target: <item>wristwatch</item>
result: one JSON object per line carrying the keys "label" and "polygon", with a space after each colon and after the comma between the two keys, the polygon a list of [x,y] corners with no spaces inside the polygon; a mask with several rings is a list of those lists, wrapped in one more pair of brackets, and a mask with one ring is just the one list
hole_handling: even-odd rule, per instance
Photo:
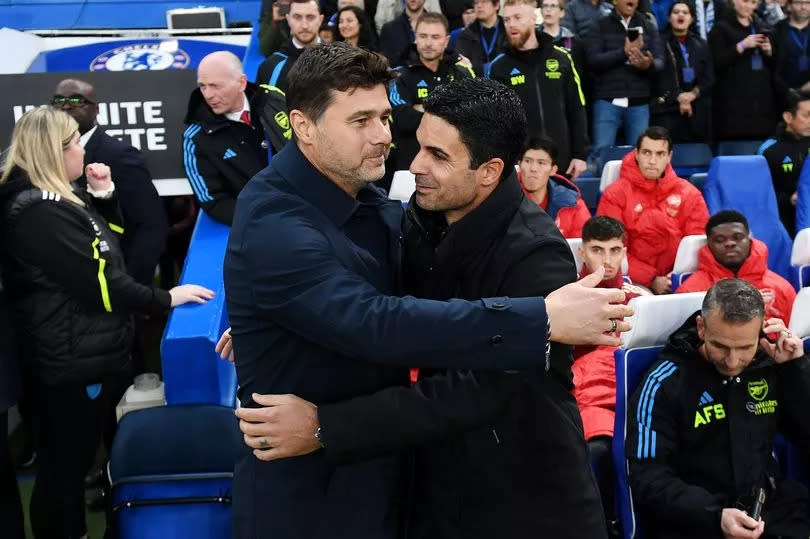
{"label": "wristwatch", "polygon": [[317,440],[321,448],[325,448],[325,443],[322,437],[322,428],[319,426],[316,430],[314,434],[315,439]]}

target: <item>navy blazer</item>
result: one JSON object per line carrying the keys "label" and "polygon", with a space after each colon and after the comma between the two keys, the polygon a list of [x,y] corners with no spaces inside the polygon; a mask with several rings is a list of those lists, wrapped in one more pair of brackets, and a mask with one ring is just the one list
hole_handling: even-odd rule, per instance
{"label": "navy blazer", "polygon": [[[542,298],[431,301],[396,296],[401,252],[401,205],[373,186],[361,191],[365,204],[374,203],[389,236],[389,276],[378,275],[380,266],[368,252],[351,241],[342,228],[360,205],[314,168],[294,144],[289,144],[240,193],[226,256],[224,273],[228,312],[232,329],[241,404],[252,407],[251,393],[293,393],[317,404],[341,401],[407,382],[407,367],[510,369],[534,367],[545,362],[546,313]],[[400,463],[395,455],[341,466],[328,462],[321,451],[302,457],[272,462],[259,462],[245,446],[236,467],[234,482],[234,538],[376,538],[396,537]]]}

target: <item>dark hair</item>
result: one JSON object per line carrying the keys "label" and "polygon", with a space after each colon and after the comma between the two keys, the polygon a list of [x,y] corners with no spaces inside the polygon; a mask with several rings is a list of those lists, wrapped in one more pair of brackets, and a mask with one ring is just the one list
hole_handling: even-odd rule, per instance
{"label": "dark hair", "polygon": [[435,89],[423,103],[425,112],[441,118],[456,128],[459,132],[461,140],[470,154],[470,168],[475,169],[490,159],[499,158],[505,163],[502,178],[511,174],[522,153],[522,141],[526,140],[528,127],[523,105],[516,93],[505,86],[491,79],[483,78],[466,78],[452,81]]}
{"label": "dark hair", "polygon": [[321,8],[320,2],[317,0],[291,0],[290,4],[294,3],[303,4],[314,2],[316,5],[319,13],[322,14],[323,12]]}
{"label": "dark hair", "polygon": [[636,149],[639,150],[643,139],[648,138],[654,140],[667,140],[668,151],[672,151],[673,143],[670,133],[666,128],[659,126],[650,126],[639,136],[636,142]]}
{"label": "dark hair", "polygon": [[736,323],[746,323],[758,317],[764,319],[765,309],[762,295],[757,288],[743,279],[723,279],[714,284],[707,292],[702,304],[701,314],[704,319],[719,308],[724,321]]}
{"label": "dark hair", "polygon": [[432,12],[424,11],[417,19],[414,29],[417,29],[420,23],[437,23],[442,24],[447,34],[449,34],[449,23],[447,18],[443,14]]}
{"label": "dark hair", "polygon": [[620,239],[625,242],[626,234],[624,225],[619,221],[613,218],[605,216],[594,216],[587,220],[583,227],[581,235],[583,243],[594,240],[599,241],[607,241],[613,239]]}
{"label": "dark hair", "polygon": [[549,154],[553,165],[557,163],[558,151],[558,145],[550,138],[541,134],[542,136],[530,137],[523,152],[524,156],[527,150],[542,150]]}
{"label": "dark hair", "polygon": [[787,105],[785,111],[795,116],[801,102],[810,100],[810,91],[799,89],[789,89],[787,97]]}
{"label": "dark hair", "polygon": [[723,210],[711,216],[706,225],[705,230],[707,236],[709,236],[713,228],[721,224],[734,223],[739,223],[743,224],[747,234],[749,231],[749,225],[745,216],[740,212],[733,210]]}
{"label": "dark hair", "polygon": [[675,0],[670,6],[668,16],[671,16],[674,8],[677,4],[682,4],[686,5],[689,11],[692,18],[692,24],[694,25],[696,22],[696,11],[694,3],[690,0]]}
{"label": "dark hair", "polygon": [[339,30],[340,15],[346,11],[350,11],[354,13],[358,21],[360,27],[358,37],[358,46],[366,49],[373,50],[377,49],[377,44],[373,30],[368,16],[363,9],[353,5],[344,7],[338,11],[335,21],[336,38],[341,41],[345,41]]}
{"label": "dark hair", "polygon": [[288,74],[288,89],[286,95],[288,110],[299,110],[306,114],[312,121],[318,121],[334,97],[333,92],[358,88],[369,89],[379,85],[387,86],[398,74],[390,68],[386,59],[379,54],[341,42],[329,44],[321,44],[305,49]]}

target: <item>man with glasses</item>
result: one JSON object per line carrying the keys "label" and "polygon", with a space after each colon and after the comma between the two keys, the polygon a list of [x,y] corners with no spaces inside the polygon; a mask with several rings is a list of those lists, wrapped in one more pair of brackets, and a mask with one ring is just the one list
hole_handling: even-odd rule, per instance
{"label": "man with glasses", "polygon": [[457,52],[470,60],[476,75],[482,76],[485,70],[485,66],[508,48],[508,41],[502,18],[498,14],[499,0],[474,0],[474,9],[477,21],[471,24],[459,34],[456,46]]}
{"label": "man with glasses", "polygon": [[[93,86],[81,80],[65,79],[57,85],[51,103],[54,107],[64,111],[73,117],[79,125],[80,141],[85,150],[85,164],[97,162],[106,164],[110,167],[124,220],[122,243],[128,273],[141,284],[151,284],[159,258],[163,251],[167,232],[167,224],[163,207],[141,152],[133,147],[107,135],[95,122],[99,110]],[[83,175],[76,183],[84,188],[87,182]]]}
{"label": "man with glasses", "polygon": [[777,59],[777,73],[789,88],[800,88],[810,91],[810,0],[789,0],[790,14],[789,18],[781,21],[775,26],[774,42]]}

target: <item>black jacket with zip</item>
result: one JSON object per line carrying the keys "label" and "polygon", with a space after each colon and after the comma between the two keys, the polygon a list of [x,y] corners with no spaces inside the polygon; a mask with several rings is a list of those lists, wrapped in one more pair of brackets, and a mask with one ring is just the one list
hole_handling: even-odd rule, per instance
{"label": "black jacket with zip", "polygon": [[133,333],[131,314],[135,312],[158,314],[169,309],[171,299],[168,292],[139,284],[127,274],[117,236],[107,223],[121,224],[117,198],[103,200],[80,195],[87,205],[82,207],[55,194],[35,189],[24,172],[16,169],[6,183],[0,185],[0,201],[3,211],[3,279],[13,323],[17,332],[21,360],[40,381],[49,385],[78,382],[91,383],[100,381],[105,375],[123,372],[129,367]]}
{"label": "black jacket with zip", "polygon": [[781,478],[772,453],[775,434],[779,431],[807,452],[810,448],[810,361],[806,356],[778,365],[759,349],[753,361],[738,376],[726,377],[698,353],[701,342],[698,336],[695,313],[671,336],[660,357],[637,387],[628,410],[626,453],[629,460],[631,492],[647,537],[721,537],[720,514],[723,508],[752,507],[754,488],[767,488],[767,499],[762,517],[766,524],[765,533],[771,536],[807,537],[810,532],[806,511],[807,492],[797,484]]}
{"label": "black jacket with zip", "polygon": [[579,73],[570,54],[566,49],[553,45],[553,37],[538,29],[536,34],[539,48],[523,52],[512,47],[494,59],[489,65],[487,76],[513,89],[520,97],[526,111],[530,136],[544,134],[556,141],[559,150],[557,163],[561,171],[565,171],[572,158],[586,160],[588,141],[584,91]]}
{"label": "black jacket with zip", "polygon": [[497,29],[498,35],[488,56],[485,52],[482,43],[482,28],[480,22],[476,21],[469,25],[460,33],[455,46],[456,51],[470,60],[476,75],[481,76],[485,75],[485,66],[500,54],[509,48],[509,44],[506,32],[502,18],[499,15],[497,23]]}

